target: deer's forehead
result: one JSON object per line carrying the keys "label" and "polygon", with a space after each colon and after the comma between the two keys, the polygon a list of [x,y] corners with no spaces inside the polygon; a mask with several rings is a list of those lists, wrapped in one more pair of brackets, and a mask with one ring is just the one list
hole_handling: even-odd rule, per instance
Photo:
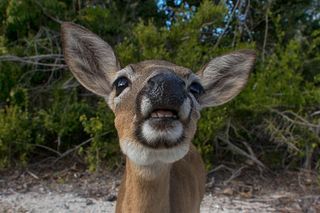
{"label": "deer's forehead", "polygon": [[163,61],[149,60],[151,61],[146,61],[135,64],[130,65],[134,72],[142,76],[148,77],[155,74],[156,73],[165,71],[169,71],[173,72],[177,75],[182,78],[187,78],[192,74],[192,70],[179,66],[178,66],[169,62]]}

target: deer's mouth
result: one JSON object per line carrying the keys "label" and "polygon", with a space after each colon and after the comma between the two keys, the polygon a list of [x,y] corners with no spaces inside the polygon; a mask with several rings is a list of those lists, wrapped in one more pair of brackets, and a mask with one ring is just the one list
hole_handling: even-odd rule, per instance
{"label": "deer's mouth", "polygon": [[163,109],[157,109],[153,110],[145,121],[146,122],[147,122],[150,127],[157,131],[167,131],[176,127],[177,125],[181,124],[180,119],[179,121],[178,111],[171,109],[167,109],[161,108]]}
{"label": "deer's mouth", "polygon": [[160,147],[168,148],[173,147],[179,144],[183,139],[184,132],[184,128],[183,124],[179,118],[179,111],[162,107],[163,108],[155,108],[151,110],[144,118],[138,126],[136,133],[141,142],[145,145],[149,147],[156,148],[162,148]]}
{"label": "deer's mouth", "polygon": [[191,110],[191,101],[187,98],[180,104],[174,104],[173,97],[167,96],[164,98],[152,99],[147,96],[143,96],[138,99],[140,104],[138,110],[139,116],[137,120],[138,121],[137,126],[135,133],[141,143],[147,146],[154,148],[162,148],[160,147],[170,148],[176,146],[184,141],[185,128],[190,118]]}
{"label": "deer's mouth", "polygon": [[169,124],[170,122],[179,121],[183,123],[189,122],[188,121],[190,117],[192,105],[190,99],[188,98],[185,99],[182,105],[177,105],[169,104],[165,103],[170,101],[166,100],[162,100],[160,104],[156,103],[156,104],[147,97],[142,97],[140,102],[139,105],[138,112],[141,117],[140,116],[140,121],[144,122],[145,121],[150,121],[154,123],[165,123]]}
{"label": "deer's mouth", "polygon": [[178,118],[178,112],[175,110],[161,109],[157,109],[153,111],[150,114],[149,119],[156,120],[177,120]]}

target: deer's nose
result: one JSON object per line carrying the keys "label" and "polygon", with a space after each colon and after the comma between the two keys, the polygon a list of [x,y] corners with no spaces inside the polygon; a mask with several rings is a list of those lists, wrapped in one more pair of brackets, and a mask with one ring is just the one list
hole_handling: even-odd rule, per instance
{"label": "deer's nose", "polygon": [[185,82],[180,78],[174,74],[169,72],[167,73],[161,73],[154,76],[148,80],[148,88],[147,92],[151,101],[155,104],[157,104],[164,107],[169,106],[175,106],[177,107],[182,105],[186,96]]}

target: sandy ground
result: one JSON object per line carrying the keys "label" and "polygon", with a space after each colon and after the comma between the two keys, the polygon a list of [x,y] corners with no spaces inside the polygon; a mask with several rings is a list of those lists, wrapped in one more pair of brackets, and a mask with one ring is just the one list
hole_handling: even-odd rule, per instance
{"label": "sandy ground", "polygon": [[[108,213],[114,212],[116,202],[111,202],[104,199],[88,198],[84,198],[78,195],[70,193],[63,193],[51,192],[47,193],[31,192],[25,193],[13,193],[9,195],[4,194],[0,195],[0,204],[1,212],[21,212],[44,213],[68,213],[72,212],[83,213]],[[284,192],[269,196],[265,196],[247,199],[224,196],[216,196],[211,194],[207,194],[204,199],[201,206],[201,213],[230,212],[230,213],[243,212],[257,212],[261,213],[266,212],[319,212],[320,208],[320,196],[314,196],[295,198],[290,194]],[[302,200],[308,200],[305,207],[303,207]],[[288,204],[280,204],[282,198]]]}
{"label": "sandy ground", "polygon": [[55,212],[64,213],[75,212],[79,213],[94,212],[100,213],[105,212],[114,212],[115,206],[115,202],[112,202],[101,199],[96,199],[94,198],[90,199],[81,197],[75,194],[67,193],[59,194],[61,193],[52,192],[43,194],[36,192],[29,192],[24,194],[20,193],[14,193],[10,195],[0,195],[0,207],[4,209],[1,211],[16,212],[51,213]]}
{"label": "sandy ground", "polygon": [[[121,171],[117,174],[113,173],[103,172],[92,174],[77,168],[69,168],[64,170],[34,171],[27,170],[21,171],[16,171],[9,173],[0,173],[0,212],[37,213],[65,213],[74,212],[78,213],[101,212],[114,212],[117,192],[120,181]],[[263,181],[253,175],[247,173],[247,175],[235,179],[227,183],[220,180],[226,180],[224,175],[214,174],[215,178],[208,178],[207,191],[204,199],[201,205],[201,213],[230,213],[243,212],[247,213],[256,212],[262,213],[267,212],[298,212],[315,213],[320,212],[320,189],[316,174],[307,178],[299,173],[291,173],[282,175],[278,177]]]}

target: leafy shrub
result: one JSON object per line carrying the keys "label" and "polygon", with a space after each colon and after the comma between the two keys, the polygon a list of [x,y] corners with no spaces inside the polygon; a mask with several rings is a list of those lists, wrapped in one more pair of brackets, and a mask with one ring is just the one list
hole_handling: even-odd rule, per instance
{"label": "leafy shrub", "polygon": [[60,89],[55,90],[51,101],[48,101],[49,105],[47,108],[48,109],[44,108],[39,111],[39,116],[43,122],[43,126],[49,135],[53,138],[57,145],[57,150],[64,150],[81,141],[81,137],[75,137],[78,133],[80,136],[82,131],[82,127],[79,121],[79,117],[84,114],[88,114],[92,109],[85,102],[78,100],[77,94],[75,90],[71,91],[64,91]]}
{"label": "leafy shrub", "polygon": [[[108,110],[105,102],[99,102],[99,106],[95,115],[88,119],[86,115],[80,115],[80,121],[84,127],[84,131],[89,134],[92,139],[90,146],[86,151],[86,157],[90,171],[94,171],[99,170],[102,161],[106,161],[109,168],[113,168],[120,163],[120,157],[121,155],[119,147],[119,143],[117,139],[116,131],[113,123],[114,117],[113,113]],[[84,151],[82,148],[79,153],[83,153]]]}
{"label": "leafy shrub", "polygon": [[[113,116],[102,101],[97,105],[97,100],[74,83],[63,63],[59,37],[59,20],[68,20],[77,22],[87,27],[115,46],[121,63],[125,65],[148,59],[163,59],[189,68],[195,72],[214,57],[237,49],[246,48],[257,49],[258,56],[256,66],[245,89],[236,99],[225,105],[214,109],[203,110],[194,142],[203,156],[208,169],[221,160],[242,160],[255,153],[255,157],[268,166],[277,167],[304,167],[308,168],[319,165],[319,147],[320,61],[320,33],[316,18],[317,10],[311,7],[309,1],[294,3],[305,7],[292,6],[281,2],[273,1],[268,11],[264,11],[267,3],[263,1],[251,1],[251,8],[241,3],[233,15],[229,7],[230,1],[225,4],[207,0],[195,4],[195,8],[188,19],[178,15],[186,9],[169,7],[172,12],[170,29],[160,23],[165,15],[156,10],[154,2],[134,1],[97,1],[27,0],[1,0],[0,5],[0,54],[21,56],[48,55],[43,58],[20,58],[24,63],[5,62],[4,58],[0,58],[0,167],[11,166],[16,161],[26,163],[38,144],[49,147],[60,153],[74,147],[80,147],[78,153],[85,158],[91,171],[98,170],[105,160],[110,168],[119,164],[121,155],[113,122]],[[268,23],[269,34],[265,35],[265,28]],[[278,11],[291,11],[284,16]],[[245,10],[245,22],[241,19]],[[298,17],[295,10],[302,12]],[[292,24],[292,20],[300,20],[296,23]],[[214,30],[220,28],[220,34]],[[265,23],[266,14],[269,22]]]}
{"label": "leafy shrub", "polygon": [[1,169],[10,166],[13,162],[17,161],[18,163],[23,165],[27,163],[30,156],[35,147],[34,144],[40,144],[44,142],[44,136],[39,129],[40,122],[39,118],[35,116],[31,113],[26,110],[27,103],[22,100],[27,100],[26,93],[22,90],[18,90],[17,92],[13,93],[11,98],[15,104],[6,106],[0,110],[0,167]]}

